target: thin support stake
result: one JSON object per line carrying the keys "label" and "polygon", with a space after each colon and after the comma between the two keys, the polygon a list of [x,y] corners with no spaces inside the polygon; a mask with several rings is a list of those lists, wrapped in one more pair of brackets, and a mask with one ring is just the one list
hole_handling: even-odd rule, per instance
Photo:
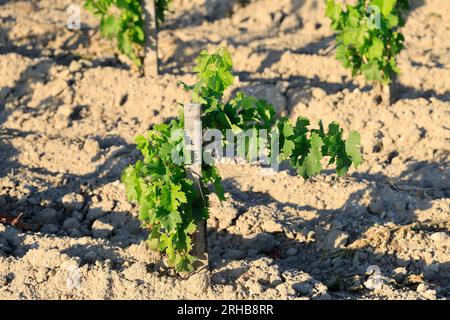
{"label": "thin support stake", "polygon": [[[201,112],[201,105],[192,103],[184,107],[185,137],[186,143],[185,150],[188,151],[188,157],[187,174],[202,195],[201,184],[201,179],[202,173],[201,169],[202,159],[202,135]],[[192,255],[198,258],[194,266],[197,270],[204,269],[209,269],[209,265],[207,247],[207,238],[206,221],[203,220],[198,223],[196,231],[193,236],[193,244]]]}
{"label": "thin support stake", "polygon": [[157,38],[157,20],[156,15],[155,0],[144,0],[142,5],[143,7],[144,17],[145,21],[144,26],[145,37],[144,58],[144,75],[152,77],[157,78],[159,72],[158,67],[158,61]]}

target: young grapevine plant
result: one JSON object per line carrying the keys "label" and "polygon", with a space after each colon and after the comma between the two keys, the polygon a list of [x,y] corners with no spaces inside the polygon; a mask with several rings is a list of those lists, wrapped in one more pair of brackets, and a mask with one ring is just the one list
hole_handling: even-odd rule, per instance
{"label": "young grapevine plant", "polygon": [[362,74],[369,81],[373,81],[384,84],[389,84],[395,75],[400,72],[396,62],[396,56],[403,48],[404,36],[398,32],[398,28],[404,25],[403,13],[409,8],[408,0],[357,0],[357,4],[344,7],[335,0],[327,0],[326,16],[332,20],[332,27],[337,33],[337,43],[336,58],[341,61],[344,67],[350,69],[353,76]]}
{"label": "young grapevine plant", "polygon": [[[145,42],[144,23],[142,5],[143,0],[86,0],[84,6],[87,10],[100,17],[100,25],[101,35],[109,39],[115,40],[119,51],[130,58],[134,64],[140,67],[142,64],[141,54],[140,53]],[[155,0],[155,7],[157,23],[162,24],[165,20],[166,13],[172,0]]]}
{"label": "young grapevine plant", "polygon": [[[198,187],[189,177],[185,162],[174,161],[174,155],[184,157],[184,135],[177,135],[176,131],[184,128],[184,116],[167,124],[156,125],[146,136],[138,136],[135,141],[144,158],[124,170],[122,178],[129,199],[139,204],[139,217],[143,226],[151,230],[148,243],[151,248],[165,253],[168,259],[168,264],[180,272],[192,271],[195,258],[190,253],[193,244],[191,238],[196,229],[198,222],[208,218],[208,196],[211,192],[207,186],[211,184],[220,201],[225,201],[224,191],[219,173],[215,166],[202,163],[202,176]],[[186,90],[192,91],[192,101],[201,105],[202,111],[202,123],[210,128],[217,129],[225,132],[228,128],[237,133],[250,129],[270,129],[277,135],[270,135],[266,142],[266,147],[271,149],[273,137],[278,136],[280,154],[278,160],[288,160],[301,176],[307,178],[322,172],[322,158],[328,157],[330,164],[335,162],[338,176],[344,175],[353,163],[356,168],[362,161],[360,150],[360,135],[356,132],[351,132],[347,139],[343,139],[343,131],[336,122],[332,122],[326,131],[320,121],[318,129],[309,129],[310,121],[302,116],[293,124],[286,118],[276,119],[274,107],[266,101],[257,99],[240,92],[227,102],[223,98],[224,93],[233,83],[234,78],[232,72],[233,63],[229,52],[222,48],[211,54],[205,51],[197,57],[195,69],[198,81],[193,85],[183,84]]]}

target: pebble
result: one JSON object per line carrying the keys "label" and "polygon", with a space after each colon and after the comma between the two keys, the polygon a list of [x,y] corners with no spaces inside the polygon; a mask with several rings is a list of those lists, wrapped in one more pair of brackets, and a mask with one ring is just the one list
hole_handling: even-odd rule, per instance
{"label": "pebble", "polygon": [[63,228],[67,230],[76,229],[80,227],[80,224],[78,220],[72,217],[65,220],[63,224]]}
{"label": "pebble", "polygon": [[112,232],[114,228],[112,225],[104,222],[99,219],[95,221],[94,222],[92,226],[92,235],[97,238],[107,238]]}
{"label": "pebble", "polygon": [[84,146],[84,150],[90,154],[95,155],[97,155],[100,151],[100,146],[97,140],[96,140],[92,138],[89,138],[85,141]]}
{"label": "pebble", "polygon": [[58,107],[56,115],[61,117],[63,119],[67,118],[72,114],[73,110],[72,106],[70,105],[60,105],[62,106]]}
{"label": "pebble", "polygon": [[282,232],[283,230],[283,226],[279,223],[272,221],[266,221],[264,224],[263,222],[262,229],[265,231],[269,233],[273,233]]}
{"label": "pebble", "polygon": [[327,95],[326,91],[321,88],[313,88],[312,91],[312,96],[317,99],[320,100],[327,96]]}
{"label": "pebble", "polygon": [[416,291],[419,292],[425,292],[428,288],[428,286],[426,284],[422,283],[420,283],[417,287]]}
{"label": "pebble", "polygon": [[186,285],[188,290],[194,293],[202,294],[206,293],[208,289],[210,286],[210,275],[205,272],[201,272],[196,274],[191,275],[187,281],[186,280]]}
{"label": "pebble", "polygon": [[0,286],[4,286],[8,285],[8,280],[7,276],[6,276],[2,274],[0,274]]}
{"label": "pebble", "polygon": [[259,252],[263,252],[267,253],[269,252],[278,244],[275,239],[275,236],[271,234],[267,233],[261,233],[248,240],[244,240],[246,241],[242,247],[245,250],[256,250]]}
{"label": "pebble", "polygon": [[284,283],[277,285],[275,289],[283,296],[294,296],[296,295],[296,291],[295,290],[292,286],[287,283]]}
{"label": "pebble", "polygon": [[79,210],[83,207],[84,203],[84,197],[80,194],[73,193],[69,193],[62,197],[61,202],[66,209],[71,210]]}
{"label": "pebble", "polygon": [[298,251],[297,250],[296,248],[292,247],[288,249],[286,253],[287,253],[287,255],[291,256],[296,255]]}
{"label": "pebble", "polygon": [[382,200],[380,198],[375,201],[371,203],[370,202],[369,209],[370,211],[375,214],[381,214],[384,210],[384,204]]}
{"label": "pebble", "polygon": [[371,276],[364,282],[364,286],[368,289],[371,290],[379,290],[386,284],[388,279],[378,274],[376,274]]}
{"label": "pebble", "polygon": [[8,248],[8,242],[5,238],[1,237],[0,238],[0,249],[5,250]]}
{"label": "pebble", "polygon": [[87,212],[86,218],[88,221],[92,221],[97,219],[103,216],[106,213],[100,208],[96,208],[98,207],[89,209],[88,214]]}
{"label": "pebble", "polygon": [[146,265],[140,262],[136,262],[126,269],[123,273],[126,279],[133,281],[142,279],[146,276],[147,270]]}
{"label": "pebble", "polygon": [[430,238],[434,241],[438,243],[444,242],[448,240],[448,237],[446,233],[444,232],[438,232],[431,234]]}
{"label": "pebble", "polygon": [[57,216],[57,212],[55,209],[51,208],[46,208],[36,214],[33,218],[34,221],[41,224],[47,224],[55,220]]}
{"label": "pebble", "polygon": [[426,298],[427,299],[432,300],[436,300],[437,291],[435,290],[426,290],[426,291],[422,293],[422,296]]}
{"label": "pebble", "polygon": [[74,211],[72,215],[72,219],[73,218],[80,222],[82,221],[84,216],[82,212],[76,211]]}
{"label": "pebble", "polygon": [[32,265],[38,267],[42,266],[51,269],[55,268],[60,266],[62,261],[62,256],[58,250],[54,249],[47,250],[39,249],[30,249],[26,254],[24,258]]}
{"label": "pebble", "polygon": [[330,250],[342,248],[348,243],[349,234],[346,232],[341,231],[337,230],[332,230],[328,235],[323,243],[319,247],[326,250]]}
{"label": "pebble", "polygon": [[70,271],[75,270],[79,267],[80,263],[80,259],[75,257],[71,258],[69,258],[61,263],[60,268]]}
{"label": "pebble", "polygon": [[79,62],[74,60],[74,61],[71,62],[69,66],[69,71],[72,73],[76,72],[80,70],[82,66],[81,65]]}
{"label": "pebble", "polygon": [[84,256],[84,260],[85,260],[90,263],[93,263],[96,259],[98,255],[95,251],[91,250],[87,252]]}
{"label": "pebble", "polygon": [[257,256],[258,252],[257,250],[251,249],[249,251],[248,249],[248,254],[246,255],[250,258],[253,258]]}
{"label": "pebble", "polygon": [[294,289],[294,290],[303,295],[310,295],[313,288],[313,285],[307,282],[302,282],[304,283],[296,283],[292,284],[292,286]]}
{"label": "pebble", "polygon": [[58,232],[59,228],[57,225],[53,224],[45,224],[40,230],[40,232],[44,233],[53,234],[57,232]]}
{"label": "pebble", "polygon": [[233,250],[228,250],[223,256],[224,259],[239,260],[244,258],[245,257],[245,253],[243,251],[235,249],[231,249]]}

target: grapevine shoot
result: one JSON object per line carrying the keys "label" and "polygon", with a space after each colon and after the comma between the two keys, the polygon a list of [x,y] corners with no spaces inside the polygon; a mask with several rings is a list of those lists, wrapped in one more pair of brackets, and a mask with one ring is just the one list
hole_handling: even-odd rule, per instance
{"label": "grapevine shoot", "polygon": [[[184,149],[184,136],[176,133],[184,128],[184,116],[167,124],[158,124],[145,136],[139,135],[135,141],[144,158],[129,166],[123,172],[122,179],[129,200],[137,202],[139,206],[139,218],[144,228],[150,229],[148,244],[152,249],[165,253],[170,267],[174,267],[177,272],[192,272],[195,257],[190,254],[193,247],[192,237],[199,222],[208,219],[209,209],[208,195],[213,191],[222,202],[226,200],[219,172],[216,165],[202,162],[202,174],[198,186],[188,177],[187,168],[189,161],[176,161],[176,159],[187,159]],[[338,176],[344,175],[352,164],[356,167],[362,163],[360,148],[360,135],[356,132],[351,132],[344,140],[343,131],[337,123],[331,122],[326,130],[320,121],[318,129],[310,129],[310,120],[300,117],[293,125],[287,118],[275,119],[275,108],[266,101],[257,99],[240,92],[228,101],[224,101],[223,97],[226,90],[233,84],[234,78],[232,71],[233,64],[231,56],[226,49],[222,48],[211,54],[204,50],[197,58],[194,70],[197,75],[197,82],[193,85],[183,84],[184,88],[192,93],[192,102],[200,104],[202,113],[201,122],[208,125],[208,129],[216,129],[224,133],[228,130],[237,133],[249,130],[271,130],[272,134],[267,139],[265,146],[272,154],[274,142],[278,142],[279,155],[275,161],[288,160],[293,168],[305,179],[320,173],[322,169],[322,159],[327,156],[329,164],[335,164]],[[245,143],[245,155],[249,156],[251,148]]]}
{"label": "grapevine shoot", "polygon": [[363,75],[366,80],[384,85],[387,85],[394,81],[395,77],[400,71],[397,65],[396,57],[403,48],[404,37],[397,29],[405,24],[404,14],[409,7],[408,0],[358,0],[355,5],[348,5],[344,7],[335,0],[327,0],[326,16],[332,20],[331,26],[337,33],[336,42],[337,40],[336,58],[341,61],[344,67],[351,70],[352,76]]}

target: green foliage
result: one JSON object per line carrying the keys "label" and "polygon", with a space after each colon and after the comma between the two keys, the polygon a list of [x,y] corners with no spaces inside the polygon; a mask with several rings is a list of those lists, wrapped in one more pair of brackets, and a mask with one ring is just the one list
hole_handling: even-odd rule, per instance
{"label": "green foliage", "polygon": [[[249,96],[242,92],[237,92],[236,96],[226,102],[222,101],[224,93],[233,83],[232,67],[233,63],[230,55],[226,49],[222,48],[211,54],[206,51],[202,52],[196,60],[195,71],[199,80],[195,85],[191,86],[184,84],[185,88],[191,91],[193,101],[202,104],[202,121],[212,128],[221,130],[232,129],[236,133],[250,129],[269,129],[276,128],[280,139],[280,160],[289,160],[293,168],[297,170],[299,174],[307,178],[322,172],[321,159],[326,156],[330,157],[329,164],[335,163],[338,175],[345,175],[352,163],[357,167],[362,161],[359,145],[359,133],[351,132],[347,140],[343,140],[343,131],[335,121],[329,125],[328,133],[324,132],[322,122],[319,123],[320,130],[308,129],[310,123],[308,119],[299,117],[294,127],[286,118],[276,120],[274,107],[266,101]],[[270,139],[268,139],[266,147],[270,147]]]}
{"label": "green foliage", "polygon": [[396,63],[396,57],[403,48],[404,36],[396,30],[404,24],[403,14],[409,7],[408,0],[358,0],[355,5],[347,5],[345,8],[334,0],[327,0],[326,16],[331,19],[333,29],[337,31],[337,45],[336,58],[342,62],[344,67],[350,69],[353,76],[363,74],[367,80],[386,84],[390,82],[394,74],[400,72]]}
{"label": "green foliage", "polygon": [[[122,176],[128,198],[139,205],[139,218],[142,222],[143,227],[151,229],[148,243],[152,249],[162,251],[167,255],[169,264],[179,272],[190,272],[195,258],[189,254],[192,248],[191,237],[196,230],[198,222],[208,218],[208,196],[210,192],[206,185],[211,184],[220,201],[225,201],[224,190],[219,173],[215,166],[202,164],[202,178],[194,184],[188,177],[184,161],[175,162],[173,155],[184,157],[184,134],[177,134],[184,126],[184,118],[180,117],[169,124],[156,125],[149,133],[147,137],[138,136],[135,141],[144,158],[125,169]],[[286,118],[275,120],[275,108],[264,100],[259,100],[240,92],[227,102],[223,102],[223,94],[233,83],[232,60],[228,51],[222,48],[211,54],[205,51],[200,54],[196,61],[197,83],[191,86],[183,83],[185,89],[192,92],[192,100],[202,105],[202,122],[212,128],[221,130],[232,129],[235,133],[250,129],[273,129],[279,134],[280,150],[280,160],[286,159],[305,178],[318,174],[322,171],[321,160],[325,157],[329,157],[329,163],[335,163],[339,175],[344,175],[352,164],[358,166],[362,161],[359,144],[360,138],[358,133],[352,131],[347,140],[343,140],[343,131],[336,122],[331,123],[325,133],[321,121],[318,129],[309,129],[309,119],[299,117],[294,127]],[[267,147],[271,145],[268,138]]]}
{"label": "green foliage", "polygon": [[[144,24],[142,6],[142,0],[86,0],[84,6],[87,10],[100,17],[100,28],[102,36],[116,41],[117,47],[119,51],[130,58],[134,64],[140,67],[142,64],[140,53],[145,42]],[[155,7],[158,25],[165,21],[165,15],[172,0],[155,0]]]}
{"label": "green foliage", "polygon": [[178,152],[182,157],[183,136],[175,133],[183,128],[181,121],[172,121],[169,125],[163,124],[157,125],[149,132],[147,137],[138,136],[134,139],[138,149],[143,154],[143,159],[126,168],[122,175],[122,181],[125,186],[128,199],[139,204],[139,217],[144,227],[152,229],[147,243],[154,250],[158,250],[166,253],[169,265],[173,267],[179,272],[185,272],[192,271],[192,264],[195,259],[189,253],[192,248],[191,235],[195,232],[198,222],[208,218],[208,200],[209,190],[204,186],[209,183],[215,184],[219,198],[224,199],[221,179],[216,168],[209,166],[203,166],[202,182],[200,180],[201,190],[187,177],[185,163],[177,164],[173,161],[173,152]]}
{"label": "green foliage", "polygon": [[155,7],[157,20],[158,26],[163,24],[165,22],[166,12],[170,11],[169,10],[169,7],[172,1],[173,0],[155,0]]}

